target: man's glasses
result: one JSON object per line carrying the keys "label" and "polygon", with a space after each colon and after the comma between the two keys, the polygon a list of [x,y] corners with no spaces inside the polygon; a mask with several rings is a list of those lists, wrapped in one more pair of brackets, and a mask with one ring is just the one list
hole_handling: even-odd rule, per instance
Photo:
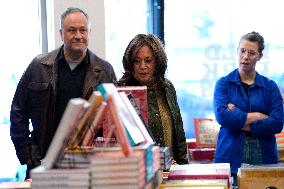
{"label": "man's glasses", "polygon": [[254,57],[260,54],[259,52],[252,50],[248,50],[244,48],[240,48],[239,50],[239,54],[243,56],[247,53],[248,55],[248,57]]}

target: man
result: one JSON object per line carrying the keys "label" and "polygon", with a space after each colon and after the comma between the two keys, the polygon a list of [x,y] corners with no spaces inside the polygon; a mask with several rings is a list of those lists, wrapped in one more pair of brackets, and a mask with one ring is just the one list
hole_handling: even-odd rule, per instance
{"label": "man", "polygon": [[[40,161],[44,158],[68,102],[70,98],[80,97],[88,99],[97,86],[102,83],[112,83],[116,82],[116,77],[112,66],[107,62],[101,59],[88,49],[90,26],[88,15],[80,9],[76,8],[68,8],[61,16],[61,24],[60,33],[63,44],[60,48],[46,54],[40,55],[34,58],[23,75],[17,87],[12,104],[10,117],[11,123],[10,135],[15,147],[18,158],[21,164],[27,164],[27,172],[26,179],[29,178],[29,171],[36,166],[40,165]],[[29,131],[29,119],[33,126],[33,132]]]}

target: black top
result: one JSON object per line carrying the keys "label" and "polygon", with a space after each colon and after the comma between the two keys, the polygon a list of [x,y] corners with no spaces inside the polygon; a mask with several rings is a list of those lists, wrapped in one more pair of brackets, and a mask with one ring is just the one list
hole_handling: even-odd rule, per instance
{"label": "black top", "polygon": [[71,69],[66,60],[64,56],[63,50],[62,49],[58,58],[58,84],[57,82],[58,89],[57,98],[56,96],[55,117],[54,128],[53,132],[55,133],[56,130],[63,114],[68,103],[68,102],[71,98],[75,98],[83,96],[82,95],[82,90],[84,82],[87,65],[89,62],[88,57],[88,53],[82,61],[75,69],[71,70]]}

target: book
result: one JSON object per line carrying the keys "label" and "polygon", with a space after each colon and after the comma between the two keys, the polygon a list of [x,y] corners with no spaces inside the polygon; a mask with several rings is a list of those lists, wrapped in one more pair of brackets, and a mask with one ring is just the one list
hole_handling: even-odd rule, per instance
{"label": "book", "polygon": [[256,165],[242,164],[242,165],[238,170],[238,185],[241,189],[260,188],[284,188],[284,166],[283,162],[278,164],[266,164]]}
{"label": "book", "polygon": [[88,101],[89,102],[89,106],[80,122],[76,128],[76,130],[70,139],[68,143],[68,147],[70,148],[74,148],[79,145],[81,145],[82,140],[83,140],[85,135],[88,131],[89,130],[94,119],[96,114],[97,114],[99,108],[103,101],[103,98],[100,92],[98,91],[94,91]]}
{"label": "book", "polygon": [[115,135],[118,141],[121,146],[123,153],[124,151],[125,156],[128,156],[132,151],[131,147],[130,146],[130,142],[129,144],[128,138],[125,127],[122,124],[121,120],[120,120],[118,112],[120,110],[117,110],[115,105],[113,101],[111,96],[108,96],[108,100],[107,101],[109,105],[111,117],[111,119],[114,123],[115,127]]}
{"label": "book", "polygon": [[199,148],[215,148],[218,134],[220,126],[212,119],[204,118],[194,118],[194,129],[196,140],[196,147]]}
{"label": "book", "polygon": [[32,186],[32,188],[41,188],[52,187],[56,188],[67,187],[73,188],[74,187],[86,187],[90,186],[90,172],[89,168],[79,169],[47,169],[43,166],[39,166],[31,170]]}
{"label": "book", "polygon": [[211,175],[218,174],[226,174],[230,176],[228,177],[232,176],[230,174],[230,164],[228,163],[195,163],[193,164],[189,164],[179,165],[173,164],[170,169],[170,173],[173,171],[182,171],[186,170],[188,174],[192,173],[194,175],[204,175],[213,174]]}
{"label": "book", "polygon": [[[196,173],[192,173],[194,172],[190,170],[177,170],[173,171],[170,171],[169,175],[168,176],[168,180],[189,180],[193,182],[195,182],[192,180],[201,180],[202,182],[205,180],[212,182],[214,182],[217,180],[225,180],[228,187],[230,187],[230,175],[226,173],[207,173],[209,174],[204,173],[200,174]],[[207,183],[209,183],[208,181]],[[212,180],[214,181],[211,181]]]}
{"label": "book", "polygon": [[122,171],[118,171],[112,172],[114,171],[110,171],[104,172],[106,171],[101,171],[97,173],[96,172],[92,172],[92,179],[108,178],[112,179],[113,178],[131,178],[135,177],[143,176],[144,179],[145,177],[145,170],[141,169],[143,170],[138,170]]}
{"label": "book", "polygon": [[0,189],[31,189],[31,182],[0,182]]}
{"label": "book", "polygon": [[[125,86],[121,87],[116,87],[118,92],[125,92],[132,105],[144,124],[144,125],[148,126],[148,114],[147,95],[147,87],[145,86]],[[105,119],[103,123],[103,136],[106,137],[114,137],[109,134],[111,129],[112,121],[109,119]],[[110,117],[109,113],[108,112],[106,117]]]}
{"label": "book", "polygon": [[89,180],[90,176],[90,170],[89,168],[71,169],[47,169],[43,166],[39,166],[31,170],[31,177],[33,181],[41,181],[39,182],[48,181],[46,182],[55,181],[61,182],[62,181],[71,180],[84,181],[84,182]]}
{"label": "book", "polygon": [[[126,129],[127,135],[128,133],[128,138],[130,142],[131,146],[133,146],[146,142],[145,137],[142,132],[142,131],[146,131],[145,134],[150,137],[149,141],[151,138],[149,134],[146,129],[141,120],[138,116],[136,112],[133,107],[129,101],[129,100],[125,95],[125,93],[119,93],[119,95],[121,102],[121,107],[119,111],[119,116],[123,124]],[[133,110],[132,112],[130,111]]]}
{"label": "book", "polygon": [[194,149],[188,149],[188,153],[190,161],[204,161],[208,162],[208,163],[213,161],[214,156],[215,152],[215,148],[196,148]]}
{"label": "book", "polygon": [[135,109],[133,105],[130,101],[129,97],[127,97],[125,92],[119,92],[120,95],[122,100],[125,104],[129,113],[131,116],[133,120],[133,124],[135,125],[134,129],[137,130],[139,129],[141,131],[134,131],[137,132],[142,133],[143,137],[142,141],[144,138],[146,143],[154,144],[154,142],[152,138],[146,128],[146,126],[143,122],[141,118],[137,113],[137,111],[135,111]]}
{"label": "book", "polygon": [[[110,117],[105,119],[110,120],[111,120],[113,124],[115,127],[115,132],[114,132],[119,143],[125,147],[122,149],[127,151],[130,150],[130,145],[133,146],[137,145],[145,141],[145,139],[139,128],[137,126],[125,104],[122,100],[116,88],[113,84],[109,83],[105,83],[98,86],[99,91],[100,90],[107,102],[109,107]],[[112,135],[111,131],[108,137]],[[129,147],[126,146],[129,145]]]}
{"label": "book", "polygon": [[78,125],[80,121],[83,116],[85,111],[88,106],[89,105],[87,101],[81,98],[73,98],[75,99],[70,99],[64,112],[58,127],[49,147],[45,158],[43,159],[42,164],[43,165],[48,169],[49,169],[53,168],[56,163],[58,159],[60,159],[63,155],[64,150],[67,146],[68,141],[75,129]]}
{"label": "book", "polygon": [[147,87],[145,86],[120,86],[122,87],[117,87],[118,92],[125,92],[126,95],[129,99],[131,103],[135,109],[137,113],[143,121],[146,126],[148,126],[148,114],[147,95]]}
{"label": "book", "polygon": [[142,179],[138,177],[135,177],[131,178],[120,178],[116,179],[112,178],[108,178],[102,179],[104,178],[97,179],[93,179],[92,181],[92,185],[121,185],[132,184],[136,184],[144,186],[145,182],[145,181],[142,177]]}
{"label": "book", "polygon": [[228,189],[228,187],[224,184],[214,184],[216,183],[209,184],[211,183],[205,184],[207,183],[202,184],[198,184],[182,183],[164,183],[166,184],[162,184],[158,187],[161,189],[186,189],[184,188],[189,189]]}
{"label": "book", "polygon": [[97,127],[98,129],[99,124],[101,124],[106,111],[107,104],[106,102],[102,102],[98,108],[97,112],[96,113],[95,117],[92,123],[91,122],[91,126],[87,129],[86,130],[85,134],[83,135],[83,139],[81,145],[82,146],[92,146],[94,141],[94,137],[96,133]]}
{"label": "book", "polygon": [[240,175],[243,177],[283,177],[284,179],[284,165],[283,163],[280,163],[276,164],[262,164],[258,165],[244,164],[238,169],[238,175]]}

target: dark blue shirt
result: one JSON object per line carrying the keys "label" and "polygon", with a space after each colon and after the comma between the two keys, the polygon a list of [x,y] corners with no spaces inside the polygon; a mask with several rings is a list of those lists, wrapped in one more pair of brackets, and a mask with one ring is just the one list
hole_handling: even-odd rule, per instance
{"label": "dark blue shirt", "polygon": [[[215,87],[214,96],[214,110],[217,121],[221,126],[216,147],[215,158],[215,162],[225,162],[230,163],[232,173],[236,174],[239,167],[240,167],[242,158],[243,147],[245,136],[241,129],[244,125],[247,118],[247,113],[252,112],[260,112],[269,116],[268,118],[254,122],[250,125],[252,136],[257,137],[260,142],[260,145],[262,153],[263,163],[267,164],[278,163],[278,155],[276,143],[275,134],[281,132],[283,128],[283,101],[278,87],[275,82],[257,73],[255,81],[249,88],[247,94],[243,87],[239,75],[238,68],[226,76],[218,80]],[[228,111],[227,106],[230,102],[235,105],[236,109]]]}

